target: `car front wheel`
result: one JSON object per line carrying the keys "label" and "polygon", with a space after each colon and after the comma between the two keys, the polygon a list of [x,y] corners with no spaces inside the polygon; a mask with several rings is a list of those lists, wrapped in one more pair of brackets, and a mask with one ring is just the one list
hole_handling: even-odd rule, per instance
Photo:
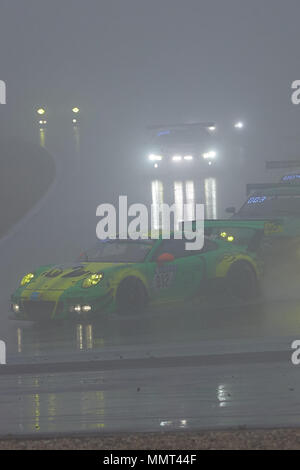
{"label": "car front wheel", "polygon": [[143,283],[138,279],[134,277],[128,277],[121,282],[117,290],[116,297],[117,312],[121,314],[135,314],[143,312],[146,306],[147,302],[147,295],[146,290]]}

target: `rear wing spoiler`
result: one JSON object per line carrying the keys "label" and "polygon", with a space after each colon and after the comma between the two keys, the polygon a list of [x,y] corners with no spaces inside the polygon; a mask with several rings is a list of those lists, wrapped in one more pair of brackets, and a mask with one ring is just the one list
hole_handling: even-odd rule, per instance
{"label": "rear wing spoiler", "polygon": [[[242,233],[243,230],[253,230],[253,233],[259,232],[267,235],[272,234],[279,233],[283,232],[284,219],[279,219],[270,218],[266,219],[217,219],[219,220],[212,219],[208,219],[204,221],[204,231],[205,235],[209,236],[213,234],[218,234],[230,232],[230,229],[238,229],[238,232]],[[184,222],[184,220],[181,224],[181,229],[194,230],[196,229],[196,221]]]}
{"label": "rear wing spoiler", "polygon": [[233,229],[237,229],[242,233],[243,230],[252,230],[255,232],[260,232],[266,235],[270,235],[272,233],[281,233],[283,230],[284,219],[276,219],[258,219],[257,220],[249,219],[236,220],[232,219],[212,220],[204,220],[204,233],[207,233],[207,235],[214,229],[228,230]]}
{"label": "rear wing spoiler", "polygon": [[162,130],[168,129],[177,130],[183,130],[193,128],[199,128],[197,127],[204,128],[208,129],[207,128],[217,125],[213,122],[194,122],[190,123],[177,123],[169,124],[165,123],[165,124],[152,125],[148,126],[148,129],[157,131]]}
{"label": "rear wing spoiler", "polygon": [[300,168],[300,161],[299,159],[297,160],[293,160],[273,161],[267,161],[266,164],[266,169],[291,169]]}
{"label": "rear wing spoiler", "polygon": [[[206,219],[204,222],[205,227],[221,227],[225,225],[228,226],[240,228],[251,228],[259,230],[264,228],[266,223],[283,223],[283,219],[274,218],[254,219],[230,219]],[[194,224],[197,221],[193,221]]]}
{"label": "rear wing spoiler", "polygon": [[[287,183],[288,182],[272,183],[250,183],[246,185],[246,193],[248,197],[253,191],[258,191],[268,189],[276,189],[286,187],[291,187],[292,184],[296,185],[296,180],[293,184],[293,182]],[[300,184],[300,180],[298,180],[297,182],[299,186]]]}

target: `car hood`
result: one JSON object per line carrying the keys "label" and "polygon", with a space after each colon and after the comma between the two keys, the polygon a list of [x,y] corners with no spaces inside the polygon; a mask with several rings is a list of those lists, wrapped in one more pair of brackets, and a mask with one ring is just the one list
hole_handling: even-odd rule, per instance
{"label": "car hood", "polygon": [[113,267],[125,266],[129,263],[117,263],[83,262],[76,262],[78,263],[61,264],[49,266],[45,269],[39,270],[38,271],[32,281],[26,286],[26,290],[31,290],[35,291],[44,290],[64,290],[73,286],[93,273],[103,272]]}

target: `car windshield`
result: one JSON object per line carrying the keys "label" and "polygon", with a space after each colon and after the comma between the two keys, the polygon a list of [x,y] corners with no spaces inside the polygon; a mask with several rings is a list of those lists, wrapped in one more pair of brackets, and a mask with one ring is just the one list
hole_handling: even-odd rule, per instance
{"label": "car windshield", "polygon": [[261,195],[255,195],[250,197],[237,214],[237,217],[249,218],[258,217],[269,217],[287,215],[296,215],[300,216],[300,195],[286,196],[288,195],[273,195],[269,196]]}
{"label": "car windshield", "polygon": [[160,129],[153,135],[152,140],[153,151],[171,156],[178,153],[197,154],[207,151],[215,147],[214,140],[205,127],[196,124],[189,126],[184,126],[176,128],[168,128],[168,127]]}
{"label": "car windshield", "polygon": [[98,241],[95,246],[80,255],[80,260],[92,262],[130,262],[134,263],[143,262],[150,251],[154,244],[155,240],[121,240],[117,239],[113,240]]}

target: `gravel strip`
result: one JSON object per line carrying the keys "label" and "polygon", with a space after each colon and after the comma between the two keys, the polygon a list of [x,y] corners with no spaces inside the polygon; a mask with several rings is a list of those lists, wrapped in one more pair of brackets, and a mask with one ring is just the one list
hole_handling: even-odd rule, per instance
{"label": "gravel strip", "polygon": [[38,450],[47,449],[54,450],[58,449],[73,450],[136,450],[140,449],[147,450],[218,450],[269,450],[274,449],[287,450],[291,449],[296,450],[300,450],[300,429],[277,429],[275,430],[249,430],[206,432],[185,432],[153,433],[121,434],[94,436],[87,437],[83,436],[40,439],[10,439],[0,440],[0,450]]}

